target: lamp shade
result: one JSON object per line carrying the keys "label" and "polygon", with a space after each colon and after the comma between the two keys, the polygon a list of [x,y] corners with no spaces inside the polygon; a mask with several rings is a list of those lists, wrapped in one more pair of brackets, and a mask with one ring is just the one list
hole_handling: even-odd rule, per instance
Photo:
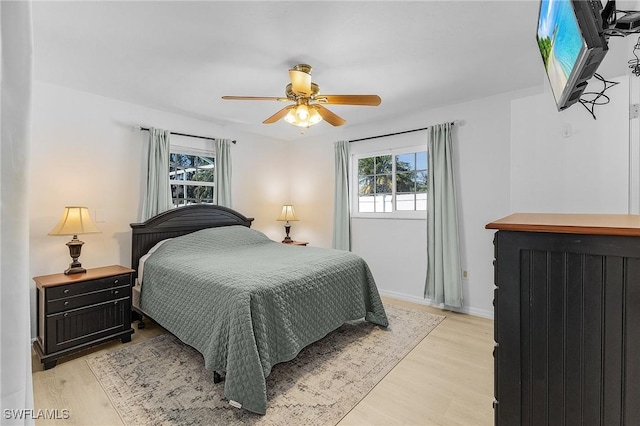
{"label": "lamp shade", "polygon": [[92,233],[97,233],[101,232],[95,225],[91,219],[89,211],[87,207],[69,206],[71,207],[65,207],[62,217],[55,227],[49,232],[49,235],[74,235]]}
{"label": "lamp shade", "polygon": [[283,205],[282,210],[280,214],[277,219],[279,221],[298,221],[298,219],[295,213],[294,207],[291,205]]}

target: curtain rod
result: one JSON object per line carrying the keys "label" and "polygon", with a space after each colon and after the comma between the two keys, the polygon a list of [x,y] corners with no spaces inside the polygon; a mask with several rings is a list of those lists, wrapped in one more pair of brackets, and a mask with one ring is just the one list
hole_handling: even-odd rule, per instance
{"label": "curtain rod", "polygon": [[[216,140],[216,138],[188,134],[169,131],[170,133],[175,135],[189,137],[202,139],[211,140]],[[149,131],[149,128],[142,127],[138,126],[137,128],[141,131]],[[234,140],[230,141],[234,144],[236,144],[236,140]]]}
{"label": "curtain rod", "polygon": [[[349,139],[349,143],[374,139],[398,135],[420,131],[428,130],[431,126],[422,128],[403,131],[392,133],[387,134],[368,137],[358,139],[350,140]],[[449,123],[453,126],[460,125],[461,125],[461,121],[459,120],[455,120]]]}

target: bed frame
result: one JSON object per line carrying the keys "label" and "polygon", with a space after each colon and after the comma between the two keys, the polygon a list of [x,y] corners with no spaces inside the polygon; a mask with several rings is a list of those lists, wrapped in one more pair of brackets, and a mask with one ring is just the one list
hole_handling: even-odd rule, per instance
{"label": "bed frame", "polygon": [[[250,227],[254,218],[248,218],[236,211],[222,206],[203,204],[195,204],[169,210],[153,217],[142,223],[130,223],[132,230],[131,269],[137,269],[140,258],[148,252],[155,244],[164,239],[176,237],[208,228],[237,225]],[[138,277],[136,271],[133,277]]]}

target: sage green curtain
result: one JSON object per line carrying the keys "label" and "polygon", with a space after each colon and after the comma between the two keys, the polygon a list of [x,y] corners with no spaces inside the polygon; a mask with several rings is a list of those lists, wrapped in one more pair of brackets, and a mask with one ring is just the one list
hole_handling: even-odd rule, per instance
{"label": "sage green curtain", "polygon": [[461,307],[463,302],[458,233],[458,221],[454,174],[451,123],[446,123],[432,126],[428,130],[428,139],[427,143],[428,157],[427,227],[427,239],[428,261],[425,291],[425,297],[439,303],[454,307]]}
{"label": "sage green curtain", "polygon": [[160,213],[173,208],[169,179],[170,134],[170,132],[162,129],[150,128],[149,131],[148,156],[146,194],[143,204],[142,215],[142,220],[144,221]]}
{"label": "sage green curtain", "polygon": [[[27,410],[34,410],[32,386],[30,296],[31,292],[29,262],[29,213],[30,161],[33,71],[33,49],[32,6],[31,1],[1,1],[0,6],[0,124],[0,288],[0,405],[3,410],[1,424],[6,425],[33,425],[34,420]],[[11,409],[22,412],[23,416],[10,416],[3,411]],[[36,204],[30,207],[41,217],[46,215],[39,211],[40,206]],[[71,196],[74,189],[71,184],[65,196]],[[52,210],[51,221],[55,220],[56,210]]]}
{"label": "sage green curtain", "polygon": [[226,139],[216,139],[216,148],[215,171],[216,169],[215,184],[216,200],[218,205],[230,208],[232,208],[231,183],[232,170],[231,153],[231,141]]}
{"label": "sage green curtain", "polygon": [[337,249],[350,251],[351,247],[350,214],[349,183],[348,173],[349,167],[349,141],[339,141],[334,143],[335,157],[335,180],[334,203],[334,221],[332,247]]}

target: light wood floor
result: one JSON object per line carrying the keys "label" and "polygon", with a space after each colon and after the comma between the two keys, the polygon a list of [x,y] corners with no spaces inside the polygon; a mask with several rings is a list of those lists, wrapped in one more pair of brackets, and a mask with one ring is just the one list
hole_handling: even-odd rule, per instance
{"label": "light wood floor", "polygon": [[[493,321],[485,319],[391,299],[385,297],[383,302],[407,306],[446,316],[445,320],[434,330],[408,355],[340,422],[339,426],[368,425],[493,425],[493,357]],[[116,350],[122,347],[120,340],[112,342],[59,360],[55,368],[44,371],[34,355],[33,360],[33,380],[35,409],[68,409],[70,416],[67,420],[37,420],[36,425],[122,425],[120,418],[83,358],[88,353],[94,354]],[[166,332],[161,327],[147,321],[147,328],[135,332],[129,346]]]}

